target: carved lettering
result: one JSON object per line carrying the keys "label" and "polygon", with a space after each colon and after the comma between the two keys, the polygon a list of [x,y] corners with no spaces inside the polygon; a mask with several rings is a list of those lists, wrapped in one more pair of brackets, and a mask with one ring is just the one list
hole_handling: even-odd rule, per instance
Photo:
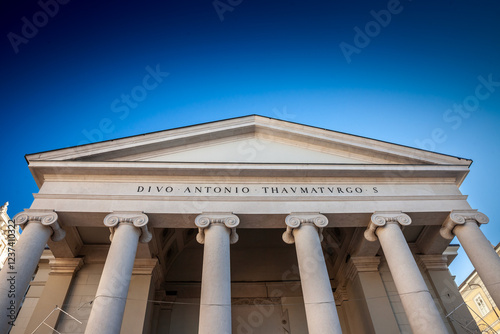
{"label": "carved lettering", "polygon": [[240,195],[249,194],[253,195],[284,196],[292,196],[296,195],[325,197],[326,196],[347,196],[370,195],[379,194],[381,187],[341,186],[334,186],[322,185],[324,186],[310,185],[295,186],[287,185],[280,186],[260,185],[243,186],[216,184],[206,185],[182,185],[156,184],[152,185],[144,184],[135,186],[135,192],[142,195],[157,194],[168,194],[172,196],[193,195],[213,195],[217,196],[232,195]]}

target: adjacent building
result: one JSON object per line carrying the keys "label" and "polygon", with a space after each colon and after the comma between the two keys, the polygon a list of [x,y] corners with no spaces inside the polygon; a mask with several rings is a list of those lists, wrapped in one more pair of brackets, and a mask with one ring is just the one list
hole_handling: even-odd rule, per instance
{"label": "adjacent building", "polygon": [[1,229],[0,238],[0,270],[3,268],[6,262],[9,255],[9,246],[12,247],[14,246],[19,238],[19,229],[10,218],[7,212],[8,207],[9,203],[7,202],[0,207],[0,231]]}
{"label": "adjacent building", "polygon": [[[474,270],[462,283],[459,287],[459,290],[476,323],[482,333],[500,333],[500,310],[488,291],[476,270]],[[495,247],[496,253],[500,255],[500,243]]]}
{"label": "adjacent building", "polygon": [[450,242],[456,235],[497,305],[500,300],[500,259],[478,227],[488,222],[487,216],[471,207],[459,188],[469,172],[471,160],[430,152],[353,135],[254,115],[28,155],[28,167],[40,189],[30,207],[13,218],[24,229],[15,249],[15,262],[9,272],[0,270],[0,333],[14,333],[64,333],[145,333],[255,334],[404,333],[470,333],[479,330],[468,310],[460,307],[464,301],[447,268],[457,252]]}

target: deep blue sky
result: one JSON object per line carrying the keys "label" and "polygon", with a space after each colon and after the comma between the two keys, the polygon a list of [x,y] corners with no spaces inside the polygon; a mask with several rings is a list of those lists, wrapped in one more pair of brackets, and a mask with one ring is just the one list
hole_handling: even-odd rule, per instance
{"label": "deep blue sky", "polygon": [[[488,215],[491,222],[482,229],[493,244],[500,242],[500,215],[496,206],[500,184],[496,167],[499,163],[500,84],[500,4],[496,1],[401,1],[399,5],[393,1],[300,1],[222,0],[214,3],[225,13],[218,13],[212,1],[70,1],[55,8],[52,0],[47,2],[53,17],[40,13],[42,7],[39,2],[6,0],[0,3],[1,49],[2,171],[0,202],[10,201],[10,216],[29,206],[37,189],[24,160],[24,154],[77,145],[92,140],[104,140],[250,114],[258,114],[473,159],[471,172],[461,189],[469,198],[471,205]],[[450,269],[460,283],[472,269],[463,251]],[[150,90],[141,89],[148,68],[170,73],[158,83],[148,82]],[[138,98],[127,107],[120,97],[132,93]],[[99,130],[99,122],[108,122],[109,132]],[[35,21],[39,23],[36,33],[28,27]],[[461,115],[452,108],[465,104]],[[341,45],[350,50],[348,58],[344,55]],[[372,36],[359,37],[358,31],[367,32]],[[374,23],[374,12],[383,23]],[[494,82],[485,88],[483,80]],[[90,140],[84,133],[93,133]]]}

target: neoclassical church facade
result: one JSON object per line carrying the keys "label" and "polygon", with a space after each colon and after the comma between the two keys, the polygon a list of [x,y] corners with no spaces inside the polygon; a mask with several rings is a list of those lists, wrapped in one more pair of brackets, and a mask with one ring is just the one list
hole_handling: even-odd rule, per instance
{"label": "neoclassical church facade", "polygon": [[423,333],[473,333],[478,330],[468,310],[458,307],[464,302],[448,269],[458,247],[449,243],[456,235],[495,302],[500,304],[500,259],[478,226],[489,222],[487,216],[471,207],[459,189],[472,161],[328,130],[254,115],[28,155],[28,165],[39,189],[30,208],[16,215],[13,221],[24,229],[14,250],[15,261],[0,271],[0,333],[53,333],[236,334]]}

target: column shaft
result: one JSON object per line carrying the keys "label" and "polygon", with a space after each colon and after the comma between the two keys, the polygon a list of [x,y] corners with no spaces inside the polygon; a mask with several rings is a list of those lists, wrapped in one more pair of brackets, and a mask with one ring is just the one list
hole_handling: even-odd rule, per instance
{"label": "column shaft", "polygon": [[309,334],[341,334],[341,329],[340,322],[338,316],[330,282],[322,250],[317,228],[314,224],[302,223],[300,227],[293,230],[293,235],[295,242],[305,306],[308,329]]}
{"label": "column shaft", "polygon": [[99,284],[88,322],[85,332],[87,334],[116,334],[120,333],[127,296],[140,234],[141,230],[130,223],[120,223],[115,230],[113,238]]}
{"label": "column shaft", "polygon": [[231,288],[230,265],[230,231],[223,223],[212,223],[209,227],[204,230],[205,237],[204,246],[203,264],[200,309],[199,334],[231,334]]}
{"label": "column shaft", "polygon": [[385,226],[376,228],[376,234],[378,237],[393,278],[411,327],[414,334],[443,334],[448,333],[424,280],[402,233],[399,224],[395,222],[387,222]]}
{"label": "column shaft", "polygon": [[46,244],[53,230],[48,226],[45,226],[38,222],[29,222],[26,226],[13,250],[8,252],[14,254],[15,262],[11,267],[8,259],[4,267],[0,272],[0,333],[7,333],[15,318],[18,309],[28,287],[30,281],[39,261]]}
{"label": "column shaft", "polygon": [[461,225],[457,225],[453,230],[453,232],[457,237],[464,249],[477,272],[491,296],[497,305],[500,305],[500,258],[484,235],[475,221],[468,221]]}

